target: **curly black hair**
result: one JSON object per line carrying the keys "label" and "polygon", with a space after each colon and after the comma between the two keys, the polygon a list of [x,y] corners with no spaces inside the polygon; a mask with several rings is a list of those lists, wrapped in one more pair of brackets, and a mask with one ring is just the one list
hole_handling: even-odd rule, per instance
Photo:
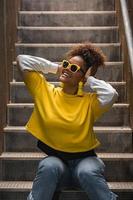
{"label": "curly black hair", "polygon": [[94,66],[98,68],[98,67],[103,66],[104,66],[105,59],[105,55],[103,54],[102,50],[96,47],[91,43],[90,42],[88,43],[89,42],[81,44],[76,45],[69,51],[68,52],[66,55],[68,59],[69,59],[75,56],[81,56],[85,62],[86,64],[86,68],[89,69],[89,68]]}

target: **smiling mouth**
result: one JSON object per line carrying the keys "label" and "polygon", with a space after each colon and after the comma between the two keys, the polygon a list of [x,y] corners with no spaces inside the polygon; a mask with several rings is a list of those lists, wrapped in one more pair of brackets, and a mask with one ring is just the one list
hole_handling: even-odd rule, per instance
{"label": "smiling mouth", "polygon": [[71,77],[68,73],[64,72],[64,74],[63,72],[61,76],[67,78],[71,78]]}

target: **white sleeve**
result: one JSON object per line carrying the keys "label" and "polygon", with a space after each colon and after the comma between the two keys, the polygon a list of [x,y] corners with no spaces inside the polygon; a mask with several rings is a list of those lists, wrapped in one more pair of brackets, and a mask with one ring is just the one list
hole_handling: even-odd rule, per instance
{"label": "white sleeve", "polygon": [[44,73],[42,74],[52,73],[56,73],[58,69],[58,64],[52,62],[43,58],[39,57],[37,57],[29,55],[19,55],[18,57],[17,55],[17,60],[19,63],[20,70],[22,71],[26,70],[31,71],[36,71]]}
{"label": "white sleeve", "polygon": [[89,76],[87,80],[87,82],[92,90],[96,92],[98,96],[98,99],[102,106],[110,105],[114,105],[113,104],[116,100],[118,98],[118,94],[116,90],[108,83],[104,82],[106,81],[100,80],[99,80],[93,77],[94,76]]}

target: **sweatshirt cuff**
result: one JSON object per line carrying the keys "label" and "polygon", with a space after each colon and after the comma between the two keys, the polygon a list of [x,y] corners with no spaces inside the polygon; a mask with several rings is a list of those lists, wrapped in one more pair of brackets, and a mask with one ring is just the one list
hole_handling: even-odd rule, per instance
{"label": "sweatshirt cuff", "polygon": [[56,63],[51,62],[51,66],[50,64],[49,68],[46,73],[52,73],[56,74],[58,70],[58,66],[60,66]]}
{"label": "sweatshirt cuff", "polygon": [[97,79],[92,76],[89,76],[87,79],[87,83],[91,86]]}

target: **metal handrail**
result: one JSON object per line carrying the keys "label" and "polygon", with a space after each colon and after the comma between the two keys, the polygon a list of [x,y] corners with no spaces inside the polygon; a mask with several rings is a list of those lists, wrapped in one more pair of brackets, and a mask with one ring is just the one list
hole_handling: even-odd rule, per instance
{"label": "metal handrail", "polygon": [[126,39],[128,50],[129,55],[129,59],[131,67],[132,76],[133,78],[133,37],[131,27],[129,16],[127,5],[126,0],[120,0],[122,14],[124,26]]}

